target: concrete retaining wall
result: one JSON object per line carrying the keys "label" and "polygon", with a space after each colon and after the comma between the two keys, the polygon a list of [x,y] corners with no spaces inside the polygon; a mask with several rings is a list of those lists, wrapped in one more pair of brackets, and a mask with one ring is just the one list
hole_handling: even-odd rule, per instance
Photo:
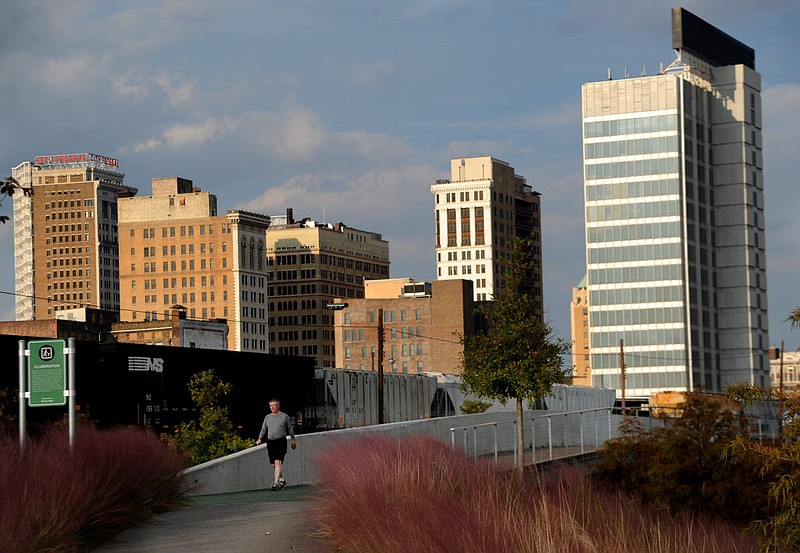
{"label": "concrete retaining wall", "polygon": [[[447,443],[454,442],[455,446],[469,454],[486,455],[494,452],[496,442],[498,451],[513,451],[515,439],[514,411],[508,411],[437,418],[323,432],[297,436],[298,449],[288,451],[283,472],[287,485],[314,484],[318,482],[318,460],[326,448],[338,443],[368,435],[399,437],[413,435],[429,435]],[[207,495],[268,489],[273,480],[272,468],[269,464],[266,445],[262,444],[243,451],[190,468],[185,471],[191,486],[189,495]],[[582,428],[584,443],[592,447],[609,439],[609,415],[607,411],[592,413],[554,413],[550,411],[525,411],[524,416],[526,447],[530,447],[534,439],[537,447],[546,446],[552,441],[554,447],[580,445]],[[610,415],[611,435],[616,437],[621,416]],[[451,428],[458,429],[451,433]]]}

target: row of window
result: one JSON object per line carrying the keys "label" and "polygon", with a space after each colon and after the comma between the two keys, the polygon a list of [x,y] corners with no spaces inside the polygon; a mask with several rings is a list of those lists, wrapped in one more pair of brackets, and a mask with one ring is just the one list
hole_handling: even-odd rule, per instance
{"label": "row of window", "polygon": [[684,322],[685,318],[685,313],[682,307],[663,307],[659,308],[630,309],[594,311],[590,314],[591,326],[594,328],[598,327],[617,326],[680,323]]}
{"label": "row of window", "polygon": [[669,157],[665,158],[649,159],[606,163],[586,164],[585,169],[585,178],[588,180],[594,180],[614,178],[626,178],[662,174],[673,174],[678,173],[680,168],[679,159],[676,157]]}
{"label": "row of window", "polygon": [[601,290],[592,290],[589,294],[589,305],[620,305],[674,301],[683,301],[683,289],[680,285],[668,286],[653,286],[649,285],[645,287]]}
{"label": "row of window", "polygon": [[588,253],[589,263],[612,263],[669,259],[680,259],[682,255],[682,245],[676,242],[675,243],[659,244],[653,244],[629,246],[602,248],[589,248]]}
{"label": "row of window", "polygon": [[[630,373],[626,374],[626,389],[640,389],[657,388],[678,389],[687,387],[687,376],[685,372],[674,372],[667,372]],[[592,377],[594,386],[598,386],[606,388],[619,389],[621,378],[619,374],[598,374],[594,373]]]}
{"label": "row of window", "polygon": [[[614,366],[619,366],[619,357],[618,350],[620,339],[622,339],[626,348],[641,346],[673,346],[685,344],[685,328],[661,328],[655,329],[601,331],[591,330],[591,348],[615,348],[616,352],[616,364],[607,365],[599,364],[593,359],[593,367],[598,368],[610,368]],[[626,364],[632,367],[643,366],[667,366],[675,364],[683,364],[683,354],[682,349],[673,351],[643,352],[625,352]],[[614,354],[609,354],[614,358]]]}
{"label": "row of window", "polygon": [[618,224],[614,226],[592,227],[588,228],[587,235],[587,241],[591,248],[593,244],[634,240],[643,240],[664,239],[680,237],[680,227],[677,221],[670,222],[646,223],[633,225],[623,224]]}
{"label": "row of window", "polygon": [[[417,343],[415,344],[402,344],[400,348],[395,344],[391,345],[388,353],[390,354],[388,365],[394,365],[399,354],[404,357],[411,357],[424,355],[424,348],[423,343]],[[363,345],[360,349],[361,359],[371,359],[376,353],[376,347],[369,348]],[[353,357],[353,348],[349,347],[344,347],[344,356],[345,360],[351,360]],[[355,348],[357,352],[359,348]]]}
{"label": "row of window", "polygon": [[[406,327],[385,329],[390,339],[395,340],[399,339],[403,340],[407,339],[422,338],[422,329],[421,325],[416,327]],[[365,341],[365,329],[354,329],[352,330],[344,330],[344,342],[348,343],[355,342],[361,342]]]}
{"label": "row of window", "polygon": [[[174,237],[178,234],[183,237],[189,236],[190,237],[195,235],[195,229],[194,225],[182,225],[178,227],[173,226],[167,227],[161,227],[161,238]],[[209,236],[214,234],[214,224],[200,224],[198,227],[199,235],[206,235],[206,229]],[[156,229],[151,227],[142,229],[142,239],[152,239],[156,238]],[[230,233],[230,223],[221,223],[220,227],[223,234]],[[136,229],[130,228],[130,238],[136,238]]]}
{"label": "row of window", "polygon": [[682,265],[678,264],[660,265],[650,264],[646,266],[632,267],[622,267],[603,269],[591,269],[589,272],[589,282],[594,286],[608,284],[636,282],[649,282],[679,280],[683,280],[683,272]]}
{"label": "row of window", "polygon": [[[686,365],[686,355],[682,346],[678,344],[664,340],[659,340],[652,336],[645,340],[647,343],[657,342],[664,345],[675,345],[675,348],[652,351],[625,352],[625,367],[633,369],[640,367],[681,367]],[[592,370],[619,368],[619,352],[612,353],[592,353]],[[640,334],[644,332],[659,333],[665,333],[665,330],[652,330],[648,331],[634,332],[630,334]],[[614,346],[619,346],[619,339],[622,333],[617,333],[617,340]],[[629,341],[625,339],[625,347],[629,345]]]}
{"label": "row of window", "polygon": [[589,143],[585,144],[585,159],[603,158],[634,155],[644,155],[671,152],[677,152],[678,146],[678,137],[676,135],[651,138],[637,139],[631,139],[618,141]]}
{"label": "row of window", "polygon": [[590,206],[586,208],[586,212],[587,222],[599,222],[617,220],[640,219],[659,217],[675,217],[681,215],[681,207],[678,201],[672,200],[667,201],[654,201],[620,204],[597,206]]}
{"label": "row of window", "polygon": [[678,118],[676,114],[671,114],[667,115],[662,115],[638,117],[622,119],[591,122],[584,123],[584,132],[585,138],[595,138],[620,135],[625,135],[678,130]]}
{"label": "row of window", "polygon": [[607,200],[672,195],[680,193],[680,183],[678,179],[674,178],[670,179],[643,180],[609,183],[587,183],[585,191],[585,197],[587,202]]}

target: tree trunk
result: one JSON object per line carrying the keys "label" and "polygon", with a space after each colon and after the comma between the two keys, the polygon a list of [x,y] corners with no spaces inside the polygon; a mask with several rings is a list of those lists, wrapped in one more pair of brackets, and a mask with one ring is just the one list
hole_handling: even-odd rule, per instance
{"label": "tree trunk", "polygon": [[516,398],[516,436],[518,456],[517,457],[517,465],[516,467],[520,477],[524,472],[524,443],[523,420],[523,400],[520,398]]}

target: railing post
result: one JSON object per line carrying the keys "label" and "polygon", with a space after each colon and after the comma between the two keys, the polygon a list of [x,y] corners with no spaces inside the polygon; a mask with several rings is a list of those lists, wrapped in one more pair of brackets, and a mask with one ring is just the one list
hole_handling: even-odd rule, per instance
{"label": "railing post", "polygon": [[612,426],[612,409],[608,409],[608,440],[611,440]]}
{"label": "railing post", "polygon": [[535,418],[531,418],[532,426],[532,463],[535,465],[537,462],[536,449],[535,426]]}
{"label": "railing post", "polygon": [[568,421],[569,413],[565,413],[564,415],[563,430],[563,438],[562,443],[564,448],[565,448],[565,452],[569,450],[566,449],[568,446],[568,431],[567,433],[568,425]]}
{"label": "railing post", "polygon": [[498,462],[498,427],[496,422],[494,425],[494,459],[495,467],[497,466]]}
{"label": "railing post", "polygon": [[516,426],[516,420],[513,422],[514,426],[514,430],[513,449],[513,456],[515,464],[518,462],[518,458],[516,434],[517,431]]}
{"label": "railing post", "polygon": [[454,450],[455,446],[455,428],[453,427],[450,428],[451,440],[451,446]]}
{"label": "railing post", "polygon": [[584,440],[583,417],[583,412],[582,410],[579,414],[580,436],[580,449],[582,456],[584,453]]}
{"label": "railing post", "polygon": [[548,435],[549,457],[550,462],[553,460],[552,425],[552,415],[547,415],[548,427]]}
{"label": "railing post", "polygon": [[477,426],[473,426],[473,456],[477,457]]}
{"label": "railing post", "polygon": [[464,452],[466,456],[468,453],[468,429],[466,426],[463,430],[463,440]]}

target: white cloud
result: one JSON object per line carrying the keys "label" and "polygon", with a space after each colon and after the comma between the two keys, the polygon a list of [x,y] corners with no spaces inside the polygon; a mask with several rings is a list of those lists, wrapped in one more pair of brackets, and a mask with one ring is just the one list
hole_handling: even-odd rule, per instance
{"label": "white cloud", "polygon": [[179,79],[179,78],[162,71],[158,75],[156,79],[156,83],[165,94],[167,102],[171,107],[175,108],[190,105],[194,102],[197,90],[197,84],[191,81]]}
{"label": "white cloud", "polygon": [[220,138],[231,131],[236,129],[239,125],[237,120],[230,118],[208,118],[200,122],[194,123],[181,123],[173,125],[164,130],[161,137],[152,137],[143,141],[131,143],[120,148],[121,153],[141,153],[163,147],[178,148],[203,144]]}
{"label": "white cloud", "polygon": [[330,131],[322,124],[321,119],[317,113],[310,109],[302,107],[292,107],[280,113],[266,113],[256,114],[252,120],[257,126],[258,141],[263,147],[267,154],[289,161],[308,161],[317,153],[327,148],[330,138]]}
{"label": "white cloud", "polygon": [[373,159],[400,159],[412,156],[414,152],[405,139],[398,139],[386,133],[372,133],[362,130],[357,130],[338,133],[337,137],[342,150],[355,152],[362,157]]}
{"label": "white cloud", "polygon": [[163,134],[166,144],[173,147],[180,147],[192,144],[201,144],[212,140],[236,128],[238,124],[235,120],[228,118],[217,119],[213,118],[209,118],[199,123],[191,124],[177,124],[165,130]]}
{"label": "white cloud", "polygon": [[365,86],[375,84],[393,75],[395,70],[396,63],[387,61],[376,61],[378,62],[361,63],[353,64],[348,67],[345,74],[351,79],[354,84]]}

